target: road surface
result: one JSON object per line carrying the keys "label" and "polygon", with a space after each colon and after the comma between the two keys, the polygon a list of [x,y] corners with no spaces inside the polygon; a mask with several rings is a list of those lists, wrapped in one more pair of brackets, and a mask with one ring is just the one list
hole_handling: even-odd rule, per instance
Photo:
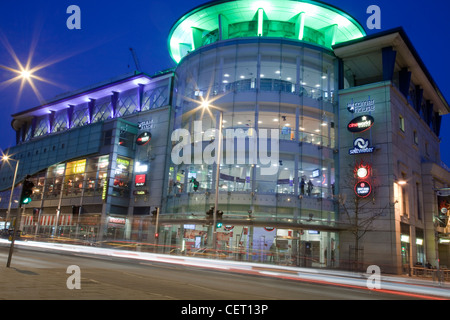
{"label": "road surface", "polygon": [[[387,293],[383,291],[363,289],[342,285],[333,285],[316,281],[297,281],[290,279],[288,273],[285,279],[276,277],[258,275],[217,269],[213,270],[199,267],[147,261],[140,261],[101,256],[91,257],[81,254],[76,255],[36,251],[16,247],[10,270],[5,268],[9,248],[0,246],[0,256],[1,272],[7,272],[1,282],[0,299],[57,299],[158,300],[219,300],[240,301],[255,300],[259,301],[282,300],[364,300],[416,299],[424,297]],[[81,289],[68,290],[67,281],[71,275],[66,269],[74,264],[80,268]],[[52,287],[45,291],[40,284]],[[27,281],[33,284],[28,286]]]}

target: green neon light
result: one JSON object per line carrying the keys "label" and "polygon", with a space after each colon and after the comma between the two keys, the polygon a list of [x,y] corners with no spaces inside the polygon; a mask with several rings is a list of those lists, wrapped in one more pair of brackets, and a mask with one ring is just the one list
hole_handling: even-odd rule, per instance
{"label": "green neon light", "polygon": [[[250,23],[256,16],[258,20],[254,30],[253,36],[278,37],[305,41],[331,49],[332,45],[364,37],[366,34],[361,24],[349,15],[341,10],[321,2],[310,1],[306,2],[286,0],[223,0],[215,2],[209,2],[189,12],[177,21],[171,30],[168,41],[168,45],[171,56],[178,64],[185,55],[205,45],[218,41],[221,35],[230,33],[230,38],[249,37]],[[272,27],[280,24],[286,29],[293,29],[283,35],[283,30],[273,34],[263,34],[265,23]],[[247,33],[232,32],[232,30],[240,30],[241,26]],[[227,22],[219,24],[219,20]],[[266,24],[266,30],[270,30]]]}
{"label": "green neon light", "polygon": [[304,35],[305,17],[305,12],[301,12],[299,15],[299,21],[300,19],[299,26],[299,33],[298,40],[303,40]]}
{"label": "green neon light", "polygon": [[263,36],[263,31],[264,13],[264,9],[260,8],[258,10],[258,31],[257,35],[259,36]]}

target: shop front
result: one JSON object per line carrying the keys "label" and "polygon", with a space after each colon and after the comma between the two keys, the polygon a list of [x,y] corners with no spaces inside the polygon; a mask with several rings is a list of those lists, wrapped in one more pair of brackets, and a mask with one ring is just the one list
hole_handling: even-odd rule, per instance
{"label": "shop front", "polygon": [[321,268],[338,267],[338,234],[334,232],[313,230],[297,230],[280,228],[238,225],[229,225],[225,223],[217,230],[215,250],[211,247],[212,227],[207,225],[194,224],[174,225],[161,225],[160,230],[159,245],[162,252],[192,256],[213,257],[228,260],[255,262],[271,264]]}

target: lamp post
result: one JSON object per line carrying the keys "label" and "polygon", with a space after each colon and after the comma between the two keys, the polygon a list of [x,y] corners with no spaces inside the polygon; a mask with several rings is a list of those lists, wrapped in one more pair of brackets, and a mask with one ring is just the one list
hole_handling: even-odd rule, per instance
{"label": "lamp post", "polygon": [[216,249],[217,235],[217,219],[218,205],[219,189],[220,169],[220,165],[222,153],[222,144],[223,140],[222,136],[223,118],[223,113],[224,112],[220,111],[219,120],[219,126],[218,141],[216,153],[217,158],[216,159],[216,169],[215,192],[215,202],[213,216],[213,249]]}
{"label": "lamp post", "polygon": [[[17,231],[17,227],[21,204],[20,206],[20,198],[19,200],[19,204],[16,218],[14,223],[12,236],[10,248],[6,267],[9,268],[11,263],[12,254],[13,254],[15,240]],[[13,194],[19,165],[19,160],[11,159],[8,155],[4,155],[1,160],[8,162],[8,164],[10,160],[12,160],[16,161],[15,174],[14,173],[13,183],[11,187],[11,191],[10,198],[8,206],[8,210],[7,217],[6,221],[8,221],[10,214],[12,199]],[[5,225],[6,227],[6,223],[5,221]],[[11,222],[10,225],[11,227]]]}
{"label": "lamp post", "polygon": [[10,213],[12,201],[13,194],[16,180],[19,164],[19,160],[17,160],[13,159],[6,155],[3,155],[2,160],[3,161],[5,161],[9,163],[10,160],[16,161],[15,171],[13,179],[10,196],[8,207],[8,209],[5,222],[5,228],[6,230],[6,225],[10,217]]}

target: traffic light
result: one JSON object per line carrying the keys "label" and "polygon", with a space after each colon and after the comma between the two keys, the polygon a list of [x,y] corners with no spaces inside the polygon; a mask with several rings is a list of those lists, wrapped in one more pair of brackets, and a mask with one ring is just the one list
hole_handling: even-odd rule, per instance
{"label": "traffic light", "polygon": [[156,225],[157,215],[158,209],[156,206],[155,208],[152,212],[151,210],[152,217],[151,222],[153,225]]}
{"label": "traffic light", "polygon": [[23,184],[22,191],[20,199],[20,205],[27,204],[28,204],[32,201],[31,197],[33,193],[34,183],[30,182],[32,181],[25,180]]}
{"label": "traffic light", "polygon": [[200,184],[195,178],[191,178],[191,183],[193,183],[193,189],[194,191],[198,191],[198,190]]}
{"label": "traffic light", "polygon": [[210,210],[206,211],[206,216],[207,220],[211,220],[213,219],[214,207],[211,207]]}
{"label": "traffic light", "polygon": [[220,220],[222,220],[223,212],[222,210],[217,210],[216,213],[216,228],[221,228],[223,225],[222,221]]}

